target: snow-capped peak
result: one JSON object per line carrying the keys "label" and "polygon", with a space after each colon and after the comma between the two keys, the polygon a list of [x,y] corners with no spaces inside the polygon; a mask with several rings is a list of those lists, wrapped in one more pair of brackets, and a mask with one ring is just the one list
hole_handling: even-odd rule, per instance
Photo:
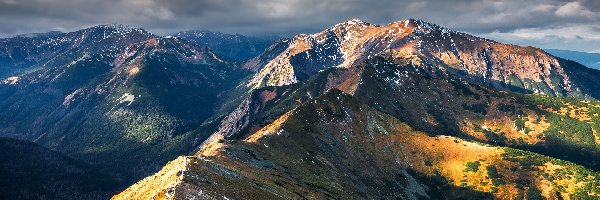
{"label": "snow-capped peak", "polygon": [[345,27],[362,26],[370,26],[371,24],[367,22],[362,21],[358,19],[352,19],[341,23],[339,23],[333,26],[332,29],[340,28],[342,27],[347,28]]}

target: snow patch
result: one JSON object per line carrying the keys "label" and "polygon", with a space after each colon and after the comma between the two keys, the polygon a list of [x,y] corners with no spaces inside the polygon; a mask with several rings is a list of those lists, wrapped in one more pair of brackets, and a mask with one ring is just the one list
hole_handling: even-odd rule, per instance
{"label": "snow patch", "polygon": [[[113,106],[105,115],[107,115],[111,113],[117,106],[125,102],[128,102],[127,106],[131,105],[135,100],[135,95],[127,93],[124,93],[121,97],[117,99],[118,103]],[[138,95],[138,98],[142,96],[140,95]],[[116,112],[115,113],[116,115]]]}
{"label": "snow patch", "polygon": [[91,58],[90,54],[86,52],[87,53],[84,53],[81,57],[76,60],[72,61],[66,66],[67,68],[72,66],[76,64],[89,58]]}
{"label": "snow patch", "polygon": [[12,76],[10,77],[9,77],[5,79],[1,82],[2,84],[15,85],[20,81],[20,77],[16,76]]}
{"label": "snow patch", "polygon": [[128,102],[128,106],[132,104],[135,100],[135,95],[127,93],[125,93],[118,99],[116,100],[120,102],[117,104],[125,103],[123,102]]}

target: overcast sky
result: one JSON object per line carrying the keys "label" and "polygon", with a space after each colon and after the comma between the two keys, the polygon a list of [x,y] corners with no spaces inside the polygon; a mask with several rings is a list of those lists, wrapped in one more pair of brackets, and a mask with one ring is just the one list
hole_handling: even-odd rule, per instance
{"label": "overcast sky", "polygon": [[415,1],[393,0],[265,0],[261,1],[245,0],[0,0],[0,38],[18,34],[36,32],[45,32],[53,30],[71,31],[95,25],[118,23],[141,27],[158,34],[167,34],[182,30],[199,29],[253,35],[270,34],[290,36],[300,33],[314,33],[346,20],[355,18],[375,24],[382,24],[409,18],[421,19],[452,29],[469,33],[503,42],[541,47],[573,50],[600,53],[600,0],[451,0],[427,0]]}

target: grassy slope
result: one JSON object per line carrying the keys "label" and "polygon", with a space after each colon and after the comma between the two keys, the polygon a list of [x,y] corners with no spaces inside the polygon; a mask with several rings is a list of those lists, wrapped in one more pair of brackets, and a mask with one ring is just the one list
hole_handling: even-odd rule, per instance
{"label": "grassy slope", "polygon": [[572,98],[555,98],[538,95],[527,95],[508,92],[501,92],[445,77],[410,66],[401,67],[384,61],[377,61],[367,66],[361,76],[353,95],[361,101],[376,109],[406,122],[418,130],[430,133],[443,133],[454,136],[500,146],[505,146],[537,152],[546,155],[575,162],[593,169],[599,169],[597,161],[600,142],[597,139],[599,101],[583,101]]}
{"label": "grassy slope", "polygon": [[[181,198],[199,195],[191,192],[200,189],[205,197],[262,198],[301,198],[354,197],[375,198],[416,197],[420,196],[456,198],[463,196],[469,198],[490,198],[494,196],[502,199],[541,195],[549,198],[594,196],[598,195],[599,174],[572,163],[524,151],[472,142],[450,136],[434,136],[415,130],[408,125],[389,115],[383,114],[347,95],[333,91],[290,112],[242,141],[231,141],[220,144],[218,149],[208,149],[201,153],[208,156],[180,158],[186,160],[185,170],[172,166],[166,167],[154,177],[142,181],[115,198],[125,198],[170,195]],[[181,183],[165,187],[164,183],[149,180],[161,178],[161,174],[174,170],[179,172]],[[133,189],[151,192],[133,194]]]}

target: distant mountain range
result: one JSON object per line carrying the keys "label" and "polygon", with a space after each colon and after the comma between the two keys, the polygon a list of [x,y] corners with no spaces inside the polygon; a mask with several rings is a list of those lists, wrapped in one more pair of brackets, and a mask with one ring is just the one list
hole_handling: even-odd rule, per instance
{"label": "distant mountain range", "polygon": [[596,69],[600,69],[600,54],[598,53],[590,53],[574,51],[565,50],[553,49],[544,49],[549,53],[559,57],[572,60],[580,63],[588,67]]}
{"label": "distant mountain range", "polygon": [[[155,35],[142,29],[119,25],[103,25],[68,33],[34,34],[0,40],[0,135],[34,142],[82,163],[95,173],[107,175],[106,188],[93,190],[102,195],[112,195],[111,191],[121,191],[113,199],[293,199],[354,198],[377,199],[533,199],[537,198],[562,199],[600,198],[600,156],[600,71],[536,48],[506,44],[450,30],[428,22],[410,19],[379,25],[356,20],[342,22],[315,34],[303,34],[290,38],[258,38],[201,31],[187,31],[164,37]],[[63,195],[52,191],[48,195]]]}
{"label": "distant mountain range", "polygon": [[260,54],[268,47],[278,39],[274,36],[250,37],[238,34],[229,34],[207,31],[185,31],[174,34],[174,36],[188,41],[200,46],[205,46],[213,50],[213,51],[227,60],[235,62],[244,61],[252,58]]}

